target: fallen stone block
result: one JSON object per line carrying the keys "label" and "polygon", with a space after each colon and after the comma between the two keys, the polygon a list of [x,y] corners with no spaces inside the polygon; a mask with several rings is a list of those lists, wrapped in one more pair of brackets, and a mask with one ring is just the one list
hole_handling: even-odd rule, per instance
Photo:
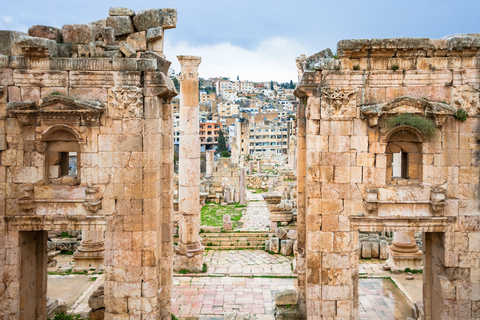
{"label": "fallen stone block", "polygon": [[372,255],[372,245],[370,241],[364,241],[362,242],[361,253],[361,257],[365,259],[370,259]]}
{"label": "fallen stone block", "polygon": [[62,42],[63,39],[62,34],[62,30],[60,29],[48,26],[40,25],[34,25],[28,29],[28,36],[43,38],[51,40],[58,42]]}
{"label": "fallen stone block", "polygon": [[134,50],[139,51],[146,51],[147,49],[146,34],[145,30],[140,32],[136,32],[136,33],[129,34],[127,38],[126,43],[130,45]]}
{"label": "fallen stone block", "polygon": [[109,10],[109,15],[112,16],[133,16],[135,15],[135,11],[131,9],[122,7],[110,7]]}
{"label": "fallen stone block", "polygon": [[62,28],[62,35],[64,42],[74,44],[87,44],[93,41],[95,41],[93,28],[86,24],[73,24],[71,25],[64,25]]}
{"label": "fallen stone block", "polygon": [[265,240],[265,251],[270,251],[270,240]]}
{"label": "fallen stone block", "polygon": [[136,52],[129,44],[123,43],[124,44],[120,45],[120,51],[128,58],[132,58],[136,57]]}
{"label": "fallen stone block", "polygon": [[115,29],[112,27],[106,27],[102,29],[102,36],[104,41],[106,45],[115,45]]}
{"label": "fallen stone block", "polygon": [[165,74],[167,74],[171,64],[171,62],[166,59],[155,53],[150,51],[145,51],[147,52],[143,52],[140,54],[140,58],[149,59],[156,59],[157,61],[157,70],[162,72]]}
{"label": "fallen stone block", "polygon": [[281,291],[274,294],[273,299],[275,303],[276,306],[295,305],[296,305],[298,301],[297,292],[294,290],[283,290],[285,291]]}
{"label": "fallen stone block", "polygon": [[293,305],[291,306],[276,306],[274,311],[275,317],[276,320],[302,320],[303,318],[301,313],[297,305]]}
{"label": "fallen stone block", "polygon": [[111,27],[115,29],[115,36],[120,36],[129,34],[135,32],[135,30],[132,20],[129,16],[114,16],[112,17],[107,17],[106,24],[107,27]]}
{"label": "fallen stone block", "polygon": [[286,232],[285,228],[281,227],[275,230],[275,236],[279,239],[281,240],[286,239],[287,235],[287,230]]}
{"label": "fallen stone block", "polygon": [[374,258],[379,258],[380,253],[380,249],[378,240],[376,241],[371,241],[371,257]]}
{"label": "fallen stone block", "polygon": [[274,252],[275,253],[279,253],[280,249],[279,244],[279,239],[277,238],[271,238],[270,241],[270,251]]}
{"label": "fallen stone block", "polygon": [[163,38],[163,29],[162,27],[158,27],[156,28],[151,28],[147,30],[146,34],[146,38],[147,42],[153,41],[158,39]]}
{"label": "fallen stone block", "polygon": [[296,240],[297,238],[297,231],[293,229],[290,229],[287,234],[287,238],[289,239]]}
{"label": "fallen stone block", "polygon": [[137,31],[145,31],[151,28],[163,27],[165,29],[176,28],[177,16],[177,12],[175,8],[166,8],[164,9],[155,9],[141,10],[137,12],[133,19],[134,24]]}
{"label": "fallen stone block", "polygon": [[388,259],[389,255],[388,250],[388,242],[385,240],[381,240],[379,246],[379,259],[385,260]]}
{"label": "fallen stone block", "polygon": [[288,240],[281,240],[281,254],[286,255],[284,256],[289,256],[293,254],[293,245],[294,241],[290,239],[286,239]]}

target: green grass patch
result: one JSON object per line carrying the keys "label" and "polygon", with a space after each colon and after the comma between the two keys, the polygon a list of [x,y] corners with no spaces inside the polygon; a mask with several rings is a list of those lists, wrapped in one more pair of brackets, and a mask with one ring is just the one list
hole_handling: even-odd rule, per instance
{"label": "green grass patch", "polygon": [[252,190],[256,193],[258,194],[263,193],[269,192],[267,191],[269,190],[265,190],[260,188],[253,188],[247,187],[248,190]]}
{"label": "green grass patch", "polygon": [[228,213],[231,217],[232,225],[233,228],[237,227],[238,222],[242,217],[245,206],[235,203],[227,206],[223,206],[216,204],[211,204],[203,206],[201,210],[201,225],[206,226],[210,226],[223,227],[223,216]]}

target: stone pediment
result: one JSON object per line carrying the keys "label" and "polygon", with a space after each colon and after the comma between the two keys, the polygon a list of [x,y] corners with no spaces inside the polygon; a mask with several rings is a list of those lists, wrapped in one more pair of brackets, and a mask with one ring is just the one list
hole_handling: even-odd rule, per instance
{"label": "stone pediment", "polygon": [[99,125],[99,119],[101,114],[105,108],[105,104],[99,101],[85,100],[77,100],[64,96],[56,95],[47,97],[38,101],[12,102],[8,103],[7,108],[8,112],[17,118],[21,125],[31,125],[38,124],[43,121],[62,123],[62,120],[69,122],[79,122],[79,125]]}
{"label": "stone pediment", "polygon": [[368,119],[370,127],[378,124],[378,119],[382,116],[389,116],[404,113],[409,113],[429,117],[434,117],[436,124],[441,126],[447,115],[452,115],[456,112],[456,108],[448,103],[429,101],[427,99],[421,98],[416,98],[408,96],[403,96],[394,99],[387,102],[373,105],[365,105],[360,107],[361,112],[364,117]]}

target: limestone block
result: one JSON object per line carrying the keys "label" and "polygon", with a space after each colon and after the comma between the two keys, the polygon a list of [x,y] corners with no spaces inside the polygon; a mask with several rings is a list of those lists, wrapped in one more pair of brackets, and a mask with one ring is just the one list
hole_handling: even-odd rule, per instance
{"label": "limestone block", "polygon": [[130,34],[129,34],[127,38],[126,43],[130,45],[134,50],[139,51],[146,51],[147,47],[146,38],[146,31],[140,31],[142,32],[138,32]]}
{"label": "limestone block", "polygon": [[270,240],[265,240],[265,251],[270,251]]}
{"label": "limestone block", "polygon": [[166,8],[162,9],[155,9],[141,10],[137,12],[133,19],[135,27],[138,31],[145,31],[151,28],[163,27],[165,29],[176,28],[177,17],[177,13],[176,9],[172,8]]}
{"label": "limestone block", "polygon": [[93,29],[89,25],[85,24],[76,24],[74,25],[64,25],[62,28],[62,34],[64,42],[68,43],[77,44],[87,44],[91,42],[91,41],[95,41],[95,35]]}
{"label": "limestone block", "polygon": [[49,166],[49,178],[52,179],[59,178],[61,173],[61,166],[59,165],[51,165],[53,166]]}
{"label": "limestone block", "polygon": [[135,30],[131,17],[127,16],[110,16],[112,17],[107,17],[106,24],[107,27],[111,27],[115,29],[115,36],[120,36],[128,34],[135,32]]}
{"label": "limestone block", "polygon": [[104,27],[106,28],[102,28],[102,36],[104,41],[106,45],[115,45],[115,29],[111,27]]}
{"label": "limestone block", "polygon": [[379,258],[380,254],[380,248],[378,240],[376,241],[371,241],[371,257],[374,258]]}
{"label": "limestone block", "polygon": [[76,251],[80,245],[80,243],[78,240],[71,238],[64,238],[66,239],[61,239],[58,241],[57,242],[57,250],[66,251]]}
{"label": "limestone block", "polygon": [[135,11],[134,10],[122,7],[110,7],[109,10],[109,15],[112,16],[133,16],[135,15]]}
{"label": "limestone block", "polygon": [[298,300],[297,298],[297,294],[295,290],[286,290],[284,291],[280,291],[274,294],[273,298],[275,305],[280,306],[290,305],[294,305],[297,304]]}
{"label": "limestone block", "polygon": [[158,53],[163,53],[164,49],[164,42],[163,38],[159,38],[148,42],[147,44],[147,48],[150,52],[151,51]]}
{"label": "limestone block", "polygon": [[279,243],[279,239],[277,238],[271,238],[270,241],[270,251],[274,252],[275,253],[279,253],[280,251]]}
{"label": "limestone block", "polygon": [[281,254],[288,256],[293,254],[293,245],[294,241],[290,239],[286,240],[281,240]]}
{"label": "limestone block", "polygon": [[159,27],[155,28],[151,28],[147,30],[146,37],[147,42],[150,42],[158,39],[163,38],[164,33],[162,27]]}
{"label": "limestone block", "polygon": [[274,311],[276,320],[301,320],[305,318],[303,316],[297,305],[292,305],[294,306],[276,306]]}
{"label": "limestone block", "polygon": [[88,304],[90,308],[95,309],[105,308],[104,297],[104,285],[100,285],[96,291],[92,293],[92,294],[88,300]]}
{"label": "limestone block", "polygon": [[370,241],[363,241],[361,247],[362,252],[361,257],[365,259],[370,259],[372,256],[372,245]]}
{"label": "limestone block", "polygon": [[7,149],[6,135],[2,133],[1,135],[0,133],[0,151],[3,151]]}
{"label": "limestone block", "polygon": [[4,55],[9,56],[15,55],[14,52],[13,44],[18,40],[20,36],[25,35],[27,35],[25,33],[16,31],[6,31],[2,30],[1,32],[0,30],[0,54]]}
{"label": "limestone block", "polygon": [[48,26],[40,25],[34,25],[28,29],[28,35],[34,37],[38,37],[56,41],[57,42],[62,42],[63,37],[62,36],[62,30],[60,29]]}
{"label": "limestone block", "polygon": [[120,50],[125,56],[125,57],[129,58],[133,58],[137,56],[137,52],[133,48],[132,46],[126,43],[122,43],[120,46]]}
{"label": "limestone block", "polygon": [[281,227],[275,230],[275,236],[279,239],[281,240],[286,239],[287,235],[287,230],[286,232],[285,228]]}
{"label": "limestone block", "polygon": [[297,230],[293,229],[291,229],[288,231],[287,238],[289,239],[296,240],[297,238]]}

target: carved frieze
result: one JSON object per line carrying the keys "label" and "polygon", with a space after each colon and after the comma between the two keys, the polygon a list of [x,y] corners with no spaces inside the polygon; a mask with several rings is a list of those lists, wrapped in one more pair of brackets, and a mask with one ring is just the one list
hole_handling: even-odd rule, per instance
{"label": "carved frieze", "polygon": [[462,108],[466,110],[469,115],[475,115],[480,113],[480,87],[463,86],[455,88],[453,104],[457,109]]}
{"label": "carved frieze", "polygon": [[327,88],[322,90],[322,96],[320,108],[321,108],[321,119],[331,119],[352,118],[356,116],[356,94],[357,90],[338,88]]}
{"label": "carved frieze", "polygon": [[142,89],[132,86],[120,86],[109,89],[108,94],[108,108],[109,116],[113,118],[136,118],[143,117],[143,96]]}

